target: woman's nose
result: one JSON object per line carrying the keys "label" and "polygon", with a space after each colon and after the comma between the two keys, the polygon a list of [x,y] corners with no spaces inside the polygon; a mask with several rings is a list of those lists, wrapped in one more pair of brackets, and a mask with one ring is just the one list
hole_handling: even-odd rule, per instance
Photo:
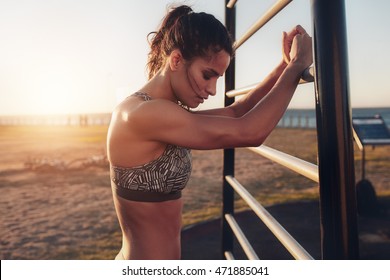
{"label": "woman's nose", "polygon": [[216,82],[211,82],[209,83],[208,84],[206,90],[209,95],[214,96],[216,95]]}

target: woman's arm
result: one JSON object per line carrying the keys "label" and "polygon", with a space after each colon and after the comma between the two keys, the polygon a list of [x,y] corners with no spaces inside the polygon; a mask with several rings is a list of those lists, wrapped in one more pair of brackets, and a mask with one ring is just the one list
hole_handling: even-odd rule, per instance
{"label": "woman's arm", "polygon": [[235,117],[241,117],[251,109],[266,95],[267,95],[272,88],[273,87],[287,65],[284,61],[281,61],[275,68],[272,72],[268,74],[266,78],[253,89],[250,91],[243,97],[236,101],[231,105],[227,107],[200,111],[196,112],[197,114],[212,115],[217,115]]}
{"label": "woman's arm", "polygon": [[307,34],[297,34],[294,38],[290,53],[291,60],[267,95],[258,102],[248,112],[241,116],[235,117],[220,115],[207,115],[191,113],[181,108],[174,103],[166,100],[154,100],[141,103],[138,107],[127,114],[121,114],[126,117],[125,121],[131,131],[143,141],[150,141],[168,143],[195,149],[210,149],[247,146],[257,146],[261,144],[276,126],[287,107],[294,93],[303,72],[312,62],[311,39]]}
{"label": "woman's arm", "polygon": [[282,61],[276,66],[272,72],[268,74],[266,78],[253,89],[250,91],[243,97],[236,101],[228,107],[208,110],[203,110],[195,113],[201,114],[212,115],[217,115],[235,117],[240,117],[248,112],[265,96],[269,93],[290,61],[291,60],[290,55],[292,44],[294,37],[298,34],[302,34],[306,33],[304,29],[299,25],[296,25],[289,33],[283,32],[282,45]]}

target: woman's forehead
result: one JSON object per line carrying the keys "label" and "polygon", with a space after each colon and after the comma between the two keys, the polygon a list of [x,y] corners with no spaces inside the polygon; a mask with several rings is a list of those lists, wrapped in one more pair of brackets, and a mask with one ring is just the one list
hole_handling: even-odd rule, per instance
{"label": "woman's forehead", "polygon": [[217,74],[221,77],[226,70],[229,65],[230,61],[230,56],[226,51],[222,50],[221,51],[212,53],[206,57],[198,57],[194,59],[193,63],[198,64],[203,67],[212,69]]}

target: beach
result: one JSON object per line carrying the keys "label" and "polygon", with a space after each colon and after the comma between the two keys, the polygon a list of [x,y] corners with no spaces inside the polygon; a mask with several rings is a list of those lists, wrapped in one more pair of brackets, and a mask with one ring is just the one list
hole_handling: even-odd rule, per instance
{"label": "beach", "polygon": [[[106,158],[106,140],[107,126],[0,126],[0,227],[0,259],[113,259],[121,245],[121,236],[112,201],[108,164]],[[318,199],[318,187],[315,183],[243,148],[236,150],[236,178],[257,198],[266,206],[288,202],[314,200]],[[184,203],[183,222],[184,227],[215,218],[220,215],[223,153],[220,149],[213,151],[193,151],[193,170],[191,178],[183,194]],[[316,164],[316,131],[312,129],[298,129],[278,128],[270,135],[265,144],[300,157]],[[389,170],[390,146],[380,146],[366,151],[366,176],[374,184],[377,195],[385,197],[390,196],[390,177]],[[360,179],[360,154],[355,146],[355,158],[356,180]],[[238,210],[245,210],[246,206],[238,199],[235,204]]]}

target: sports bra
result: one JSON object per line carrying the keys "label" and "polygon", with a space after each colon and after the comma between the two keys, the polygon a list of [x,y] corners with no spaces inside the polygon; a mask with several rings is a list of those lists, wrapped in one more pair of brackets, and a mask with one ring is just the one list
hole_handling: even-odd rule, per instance
{"label": "sports bra", "polygon": [[[188,182],[192,168],[192,163],[191,150],[186,148],[168,144],[162,155],[150,162],[140,166],[134,167],[128,167],[110,166],[110,174],[113,192],[124,199],[136,201],[155,202],[177,199],[181,197],[181,192]],[[142,97],[146,100],[152,100],[147,94],[141,93],[132,94]]]}

